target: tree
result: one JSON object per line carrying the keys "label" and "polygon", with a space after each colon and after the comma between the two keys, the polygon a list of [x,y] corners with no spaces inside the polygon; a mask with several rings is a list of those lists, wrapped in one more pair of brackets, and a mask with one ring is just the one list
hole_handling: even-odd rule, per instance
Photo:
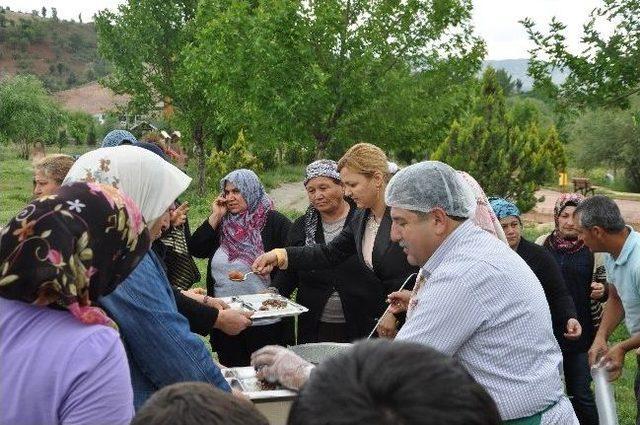
{"label": "tree", "polygon": [[60,152],[61,152],[64,147],[68,144],[68,138],[66,129],[63,128],[59,130],[57,140],[56,138],[56,143],[58,147]]}
{"label": "tree", "polygon": [[83,14],[79,13],[78,17],[78,21],[81,25],[83,23],[82,19],[82,15]]}
{"label": "tree", "polygon": [[37,140],[54,141],[56,136],[58,128],[62,122],[62,114],[58,107],[45,90],[41,81],[33,76],[24,76],[20,75],[0,81],[0,140],[10,141],[20,144],[21,148],[20,157],[28,159],[31,145]]}
{"label": "tree", "polygon": [[452,124],[447,138],[430,158],[443,161],[458,169],[468,172],[475,177],[488,195],[497,195],[513,199],[524,212],[530,209],[535,205],[534,193],[537,186],[552,177],[554,169],[558,171],[563,170],[566,165],[561,158],[553,158],[553,154],[563,156],[563,150],[553,126],[548,129],[541,129],[535,114],[529,114],[528,118],[516,117],[507,109],[504,96],[498,82],[495,69],[489,67],[484,72],[482,84],[471,111],[465,119]]}
{"label": "tree", "polygon": [[[624,166],[630,187],[640,189],[640,161],[638,153],[637,119],[640,108],[635,100],[640,90],[640,45],[640,1],[603,0],[603,5],[592,12],[589,20],[584,26],[583,42],[587,47],[577,55],[568,51],[564,34],[565,25],[554,19],[550,22],[548,34],[537,31],[530,18],[522,21],[534,45],[529,62],[529,72],[535,79],[534,89],[556,104],[566,125],[581,111],[584,118],[577,118],[576,124],[572,127],[576,134],[571,136],[573,151],[579,163],[595,165],[599,157],[599,164],[606,164],[615,168]],[[569,73],[563,85],[556,87],[551,81],[550,72],[553,68],[562,69]],[[597,31],[598,23],[603,20],[614,24],[612,33],[605,36]],[[627,113],[620,111],[629,109]]]}
{"label": "tree", "polygon": [[93,119],[88,128],[87,134],[86,143],[89,146],[95,146],[97,142],[97,139],[95,121],[94,123]]}
{"label": "tree", "polygon": [[46,18],[47,14],[47,10],[45,6],[42,6],[41,13],[42,17],[45,18]]}
{"label": "tree", "polygon": [[54,21],[58,21],[57,9],[52,7],[51,9],[52,19]]}
{"label": "tree", "polygon": [[422,133],[414,143],[424,140],[424,131],[415,131],[416,122],[440,122],[440,118],[431,117],[421,94],[442,98],[456,91],[450,89],[462,81],[467,81],[477,72],[484,49],[482,42],[472,36],[470,25],[470,2],[428,0],[405,2],[373,2],[366,0],[336,0],[320,2],[294,2],[275,0],[252,3],[224,2],[208,0],[201,3],[196,24],[195,43],[190,44],[185,54],[189,59],[192,77],[212,85],[204,93],[213,104],[224,105],[220,110],[222,125],[247,128],[258,140],[271,140],[270,147],[277,142],[295,140],[311,145],[321,157],[341,142],[349,145],[361,137],[374,135],[387,143],[390,128],[403,126],[405,132],[388,146],[409,145],[403,135]]}
{"label": "tree", "polygon": [[516,88],[516,83],[511,76],[506,70],[502,69],[498,69],[496,72],[496,78],[498,83],[502,89],[504,95],[508,97],[513,94]]}
{"label": "tree", "polygon": [[81,143],[88,139],[89,132],[92,125],[94,125],[94,118],[90,115],[86,113],[82,112],[69,112],[67,120],[67,130],[72,139],[77,143]]}
{"label": "tree", "polygon": [[110,62],[113,67],[111,75],[105,79],[105,84],[117,93],[126,93],[131,95],[130,108],[135,111],[147,111],[159,101],[170,103],[179,110],[181,124],[186,126],[185,137],[193,140],[195,146],[198,163],[198,187],[201,194],[205,191],[206,148],[205,143],[216,131],[215,125],[210,124],[215,118],[216,108],[206,103],[202,92],[197,92],[189,81],[181,80],[178,70],[182,65],[183,55],[180,54],[192,40],[192,30],[189,24],[194,20],[198,0],[183,0],[175,2],[167,2],[156,0],[141,0],[120,5],[117,13],[106,10],[99,12],[96,16],[95,21],[98,37],[98,49],[102,58]]}
{"label": "tree", "polygon": [[[640,22],[640,2],[624,0],[603,0],[603,6],[592,10],[589,21],[585,24],[582,40],[586,47],[580,54],[573,54],[568,50],[564,33],[567,26],[555,19],[550,22],[548,35],[536,30],[532,19],[521,20],[535,46],[530,52],[529,74],[544,85],[550,83],[550,72],[553,68],[565,70],[570,74],[555,94],[563,101],[580,107],[609,106],[628,107],[630,96],[640,91]],[[609,36],[602,35],[596,29],[600,20],[614,23],[613,33]]]}

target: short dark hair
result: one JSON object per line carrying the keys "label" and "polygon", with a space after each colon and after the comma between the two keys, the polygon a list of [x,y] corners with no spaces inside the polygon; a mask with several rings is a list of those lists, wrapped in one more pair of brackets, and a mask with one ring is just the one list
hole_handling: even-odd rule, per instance
{"label": "short dark hair", "polygon": [[255,407],[251,402],[242,400],[228,393],[222,391],[209,384],[200,382],[184,382],[167,386],[157,392],[148,399],[136,414],[130,425],[214,425],[218,424],[233,425],[268,425],[268,421]]}
{"label": "short dark hair", "polygon": [[585,228],[590,228],[597,226],[602,228],[609,233],[616,233],[622,231],[625,227],[625,223],[618,206],[613,200],[603,195],[596,195],[585,199],[578,204],[573,214],[580,214],[580,225]]}
{"label": "short dark hair", "polygon": [[314,370],[293,405],[288,420],[288,425],[326,425],[352,423],[356,424],[383,425],[443,424],[454,425],[500,425],[501,421],[496,405],[487,392],[454,360],[427,346],[400,341],[373,340],[357,343],[353,349],[325,361]]}

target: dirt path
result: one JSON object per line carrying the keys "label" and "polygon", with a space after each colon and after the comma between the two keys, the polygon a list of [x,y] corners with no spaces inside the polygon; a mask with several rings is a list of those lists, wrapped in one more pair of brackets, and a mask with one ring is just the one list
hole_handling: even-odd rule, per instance
{"label": "dirt path", "polygon": [[276,209],[283,210],[298,211],[301,213],[305,211],[308,205],[308,198],[304,189],[303,182],[295,182],[293,183],[285,183],[274,189],[269,192],[269,196],[273,199]]}
{"label": "dirt path", "polygon": [[[308,199],[302,182],[296,182],[283,184],[269,193],[278,209],[293,210],[302,212],[308,207]],[[533,210],[523,215],[526,220],[532,221],[538,223],[553,223],[553,209],[556,201],[561,194],[561,192],[545,189],[535,192],[538,198],[544,195],[544,201],[537,204]],[[618,205],[626,222],[637,228],[640,228],[640,201],[617,199],[615,201]]]}

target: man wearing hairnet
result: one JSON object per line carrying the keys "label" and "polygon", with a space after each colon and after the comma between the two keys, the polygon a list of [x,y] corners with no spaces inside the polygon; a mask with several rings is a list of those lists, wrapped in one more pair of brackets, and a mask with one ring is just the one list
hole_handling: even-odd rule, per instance
{"label": "man wearing hairnet", "polygon": [[[422,266],[413,292],[396,292],[389,295],[392,313],[407,310],[407,321],[395,339],[429,345],[459,361],[493,398],[505,423],[512,424],[578,424],[571,404],[564,394],[559,372],[561,353],[553,334],[550,314],[541,285],[526,263],[506,244],[472,223],[476,202],[471,189],[449,165],[435,161],[426,161],[401,169],[389,182],[385,196],[393,221],[391,237],[403,247],[410,264]],[[278,379],[286,385],[299,388],[310,374],[313,367],[286,350],[274,347],[266,347],[252,356],[254,366],[263,367],[259,373],[267,379]]]}
{"label": "man wearing hairnet", "polygon": [[391,293],[392,311],[407,310],[407,321],[396,338],[429,345],[457,359],[494,399],[505,423],[569,424],[578,423],[569,400],[564,394],[559,372],[561,353],[553,334],[550,314],[542,288],[530,268],[509,246],[475,225],[469,218],[474,216],[475,199],[468,186],[450,166],[436,161],[427,161],[402,169],[388,184],[385,201],[391,207],[392,225],[391,237],[403,247],[410,264],[422,266],[410,299],[405,293]]}

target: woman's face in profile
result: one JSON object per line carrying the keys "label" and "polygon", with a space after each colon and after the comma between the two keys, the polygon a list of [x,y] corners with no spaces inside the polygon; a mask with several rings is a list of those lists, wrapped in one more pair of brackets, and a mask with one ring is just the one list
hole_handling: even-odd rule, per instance
{"label": "woman's face in profile", "polygon": [[39,169],[34,172],[33,185],[33,197],[36,198],[53,194],[59,189],[60,185],[53,179],[46,176],[43,170]]}

